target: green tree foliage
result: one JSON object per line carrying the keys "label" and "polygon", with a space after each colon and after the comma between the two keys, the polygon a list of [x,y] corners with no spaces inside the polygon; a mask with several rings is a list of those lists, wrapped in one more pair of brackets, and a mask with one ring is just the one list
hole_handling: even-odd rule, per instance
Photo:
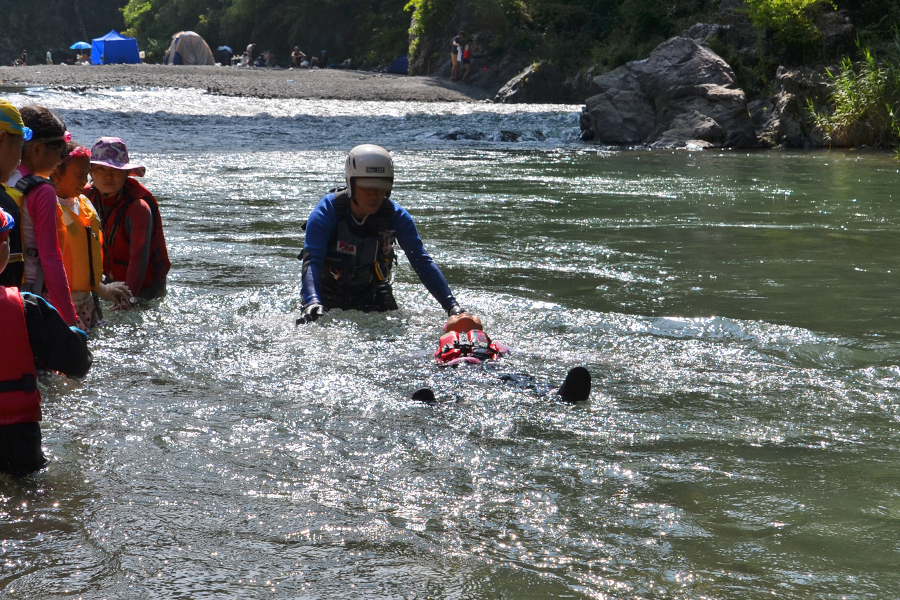
{"label": "green tree foliage", "polygon": [[[721,22],[720,0],[140,0],[129,0],[123,14],[130,34],[135,35],[152,60],[160,58],[173,32],[192,29],[205,37],[212,47],[226,43],[237,51],[252,42],[279,55],[283,62],[295,44],[312,56],[326,48],[334,61],[350,56],[358,63],[377,64],[391,60],[409,49],[412,58],[437,56],[445,58],[448,41],[460,29],[488,41],[481,49],[496,57],[518,52],[534,60],[548,59],[569,74],[594,63],[611,70],[629,60],[644,58],[657,44],[698,22]],[[745,11],[769,42],[762,47],[757,70],[769,72],[771,65],[800,63],[816,56],[816,20],[823,12],[836,8],[847,9],[861,34],[874,49],[900,21],[899,0],[744,0]],[[771,74],[757,73],[761,90]]]}
{"label": "green tree foliage", "polygon": [[414,12],[414,24],[411,32],[417,39],[411,49],[412,56],[419,52],[420,40],[437,37],[442,39],[460,30],[489,35],[492,41],[491,49],[496,55],[515,50],[527,53],[537,59],[547,59],[568,72],[576,71],[590,61],[602,63],[612,67],[643,56],[662,41],[700,20],[711,18],[718,0],[569,0],[484,0],[474,3],[446,0],[410,0],[407,8]]}
{"label": "green tree foliage", "polygon": [[815,26],[815,14],[823,4],[832,4],[826,0],[746,0],[747,11],[755,25],[761,29],[769,30],[777,35],[791,38],[815,37],[817,34]]}
{"label": "green tree foliage", "polygon": [[124,24],[119,10],[127,0],[69,0],[62,2],[55,0],[0,0],[0,13],[4,14],[3,33],[0,37],[0,62],[7,64],[19,56],[23,49],[27,50],[30,64],[43,63],[46,51],[52,51],[54,62],[58,63],[75,54],[67,48],[76,41],[90,41],[107,33],[112,29],[122,30]]}
{"label": "green tree foliage", "polygon": [[160,60],[172,34],[184,30],[192,30],[203,36],[211,46],[229,45],[236,51],[253,42],[260,51],[268,49],[285,60],[294,46],[298,46],[309,55],[317,55],[324,48],[335,61],[351,56],[358,64],[367,61],[374,63],[391,60],[406,51],[410,16],[404,10],[406,0],[130,0],[123,12],[129,30],[148,51],[150,60]]}

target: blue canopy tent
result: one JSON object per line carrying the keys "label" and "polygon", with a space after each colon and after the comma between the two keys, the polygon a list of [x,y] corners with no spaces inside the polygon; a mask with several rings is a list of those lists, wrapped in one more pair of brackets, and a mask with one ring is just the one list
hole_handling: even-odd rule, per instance
{"label": "blue canopy tent", "polygon": [[396,74],[408,74],[408,55],[403,55],[395,60],[389,67],[386,72]]}
{"label": "blue canopy tent", "polygon": [[136,64],[141,62],[136,39],[122,36],[112,29],[109,33],[104,36],[92,40],[91,64],[117,64],[121,63]]}

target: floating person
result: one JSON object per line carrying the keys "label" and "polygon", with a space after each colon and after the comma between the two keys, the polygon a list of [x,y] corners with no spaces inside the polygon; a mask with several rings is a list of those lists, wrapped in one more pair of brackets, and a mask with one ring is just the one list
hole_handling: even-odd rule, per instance
{"label": "floating person", "polygon": [[[56,310],[41,297],[15,288],[0,286],[0,329],[3,333],[3,342],[0,346],[0,472],[18,477],[43,468],[48,463],[41,447],[41,398],[37,385],[37,368],[59,371],[70,377],[79,378],[85,376],[92,363],[92,356],[87,344],[87,335],[74,327],[69,327]],[[0,209],[0,270],[5,268],[9,255],[9,234],[14,225],[12,216]]]}
{"label": "floating person", "polygon": [[381,146],[366,144],[353,148],[348,155],[345,166],[346,187],[332,190],[318,202],[307,221],[304,250],[298,257],[302,262],[302,288],[303,312],[297,323],[311,323],[331,309],[374,311],[389,311],[397,308],[391,284],[391,269],[396,260],[394,242],[398,242],[423,284],[449,315],[455,315],[463,312],[440,271],[426,251],[412,218],[407,211],[389,197],[394,182],[394,167],[390,153]]}
{"label": "floating person", "polygon": [[[466,313],[450,316],[444,326],[434,358],[439,365],[454,367],[463,364],[480,364],[496,360],[511,350],[507,347],[494,341],[484,332],[482,321],[476,316]],[[546,396],[555,396],[560,402],[575,403],[586,400],[590,397],[591,377],[586,368],[579,366],[570,370],[562,385],[556,390],[536,381],[532,376],[521,373],[504,373],[499,375],[500,380],[519,388],[535,390],[538,394]],[[429,387],[423,387],[413,392],[412,399],[431,404],[438,402],[433,389]]]}
{"label": "floating person", "polygon": [[69,291],[69,287],[61,250],[65,245],[66,230],[62,223],[55,187],[48,178],[60,161],[61,155],[71,137],[64,122],[43,106],[26,106],[19,110],[24,124],[33,134],[24,144],[20,164],[7,183],[21,194],[19,202],[24,269],[22,281],[18,285],[24,291],[47,297],[68,325],[80,325]]}
{"label": "floating person", "polygon": [[92,145],[90,158],[92,184],[83,191],[99,213],[103,229],[103,274],[110,281],[123,281],[134,296],[132,306],[139,299],[153,299],[165,296],[167,274],[171,267],[166,246],[158,203],[152,194],[131,176],[144,177],[146,170],[144,166],[130,161],[125,142],[117,137],[101,137]]}
{"label": "floating person", "polygon": [[440,338],[438,348],[434,355],[435,360],[440,364],[446,366],[455,366],[462,363],[478,364],[496,359],[510,351],[508,347],[492,341],[484,331],[482,322],[479,317],[464,312],[460,314],[450,316],[442,329],[443,333]]}
{"label": "floating person", "polygon": [[62,219],[67,231],[63,260],[70,288],[72,301],[86,333],[104,322],[98,296],[113,303],[113,310],[130,308],[132,295],[124,282],[117,281],[106,283],[101,282],[103,270],[102,227],[96,209],[82,191],[86,184],[91,167],[90,160],[91,150],[71,140],[66,146],[64,158],[50,176],[57,189],[58,202],[62,210]]}

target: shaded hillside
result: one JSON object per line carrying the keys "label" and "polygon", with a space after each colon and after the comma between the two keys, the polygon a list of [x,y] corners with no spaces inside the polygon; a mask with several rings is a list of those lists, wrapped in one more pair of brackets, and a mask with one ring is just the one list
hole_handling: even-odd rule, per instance
{"label": "shaded hillside", "polygon": [[331,60],[340,61],[351,56],[358,64],[376,65],[406,53],[410,15],[404,9],[407,0],[131,0],[124,12],[130,34],[136,36],[148,55],[148,61],[159,61],[172,34],[182,30],[193,30],[203,36],[214,49],[226,44],[239,53],[250,43],[256,43],[258,52],[269,50],[285,65],[293,47],[298,46],[308,55],[319,55],[322,50],[327,50]]}
{"label": "shaded hillside", "polygon": [[20,54],[23,48],[27,50],[30,64],[44,63],[46,51],[52,50],[54,63],[59,63],[69,56],[74,56],[74,52],[67,48],[77,41],[87,41],[105,34],[111,29],[122,30],[125,25],[120,9],[125,5],[126,0],[0,0],[0,10],[4,15],[4,30],[0,40],[0,63],[10,65]]}

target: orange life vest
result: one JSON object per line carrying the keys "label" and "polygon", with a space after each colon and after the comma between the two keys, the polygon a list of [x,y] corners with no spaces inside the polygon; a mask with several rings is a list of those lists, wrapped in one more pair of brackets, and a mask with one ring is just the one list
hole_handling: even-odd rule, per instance
{"label": "orange life vest", "polygon": [[74,292],[91,292],[97,290],[102,276],[102,234],[100,221],[93,206],[84,195],[74,198],[79,207],[77,213],[66,206],[60,200],[60,205],[63,216],[62,220],[67,230],[66,243],[63,253],[63,261],[70,289]]}
{"label": "orange life vest", "polygon": [[0,425],[41,421],[40,396],[37,386],[37,373],[35,367],[32,348],[29,340],[23,303],[18,288],[0,287],[0,328],[3,332],[3,342],[0,346]]}

